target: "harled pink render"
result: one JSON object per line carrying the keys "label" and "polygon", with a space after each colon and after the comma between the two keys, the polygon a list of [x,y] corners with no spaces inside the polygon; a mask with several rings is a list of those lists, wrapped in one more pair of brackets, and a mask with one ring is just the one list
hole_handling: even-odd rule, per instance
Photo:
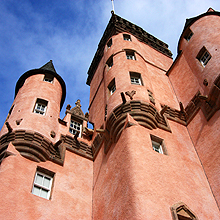
{"label": "harled pink render", "polygon": [[[66,94],[65,81],[57,74],[51,60],[41,68],[30,70],[22,75],[16,85],[14,102],[0,133],[0,219],[10,220],[15,219],[50,219],[121,220],[125,219],[144,220],[220,220],[220,195],[219,191],[220,177],[219,129],[220,125],[220,77],[219,73],[220,27],[220,13],[210,8],[206,13],[187,20],[178,44],[178,55],[174,62],[167,45],[139,27],[112,13],[112,16],[100,42],[96,53],[89,69],[87,83],[90,87],[89,113],[84,114],[81,109],[80,99],[76,101],[74,106],[67,105],[63,120],[59,116]],[[39,185],[35,178],[36,172],[52,180],[49,197],[45,200],[41,194],[33,195],[33,187],[48,191],[47,185]],[[42,114],[36,113],[35,104],[40,99],[42,105],[47,105]],[[94,125],[93,129],[86,126],[88,122]],[[45,81],[45,77],[49,77],[52,81]]]}

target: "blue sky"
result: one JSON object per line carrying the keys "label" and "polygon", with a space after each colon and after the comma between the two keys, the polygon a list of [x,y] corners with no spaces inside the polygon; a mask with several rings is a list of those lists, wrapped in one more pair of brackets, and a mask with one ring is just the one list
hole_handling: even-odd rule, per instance
{"label": "blue sky", "polygon": [[[110,0],[67,0],[63,1],[57,0],[0,0],[0,104],[0,126],[2,126],[14,99],[14,90],[17,81],[22,74],[31,69],[39,68],[52,59],[57,73],[66,81],[67,93],[66,99],[60,117],[63,118],[67,103],[74,107],[77,99],[80,99],[84,113],[88,111],[89,99],[89,86],[86,85],[87,71],[97,48],[99,42],[111,16],[112,5]],[[185,19],[193,17],[205,12],[211,7],[215,10],[220,11],[220,0],[121,0],[114,0],[115,10],[116,14],[138,25],[151,34],[168,44],[175,60],[178,40],[185,23]]]}

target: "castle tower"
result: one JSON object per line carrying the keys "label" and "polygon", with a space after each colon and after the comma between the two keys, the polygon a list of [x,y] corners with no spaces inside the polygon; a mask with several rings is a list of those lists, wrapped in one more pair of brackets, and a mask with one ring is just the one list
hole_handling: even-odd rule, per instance
{"label": "castle tower", "polygon": [[15,91],[15,98],[5,123],[0,134],[0,181],[1,187],[0,191],[1,197],[0,219],[8,220],[15,219],[89,219],[92,211],[92,160],[90,148],[88,145],[88,137],[82,132],[86,127],[87,119],[81,109],[80,101],[78,100],[75,107],[67,106],[65,118],[61,120],[59,114],[65,99],[66,89],[63,79],[57,74],[51,61],[38,69],[30,70],[22,75],[18,80]]}
{"label": "castle tower", "polygon": [[[89,109],[90,121],[94,123],[96,132],[103,137],[103,142],[94,162],[93,219],[173,219],[220,219],[218,207],[186,126],[186,113],[181,102],[179,103],[168,77],[166,74],[171,66],[172,62],[171,54],[167,45],[137,26],[112,13],[111,18],[102,38],[92,63],[89,69],[87,83],[90,87],[90,104]],[[209,210],[204,209],[205,205]]]}
{"label": "castle tower", "polygon": [[187,115],[187,126],[188,130],[203,166],[211,187],[219,206],[220,206],[220,191],[219,193],[220,177],[219,175],[220,171],[220,151],[219,153],[220,139],[219,133],[220,121],[219,113],[220,105],[220,69],[219,62],[220,56],[219,52],[220,48],[220,38],[219,34],[220,30],[220,13],[210,8],[207,12],[196,17],[187,20],[183,31],[179,40],[178,49],[178,56],[174,63],[173,68],[167,73],[176,92],[178,99],[182,102],[185,107]]}

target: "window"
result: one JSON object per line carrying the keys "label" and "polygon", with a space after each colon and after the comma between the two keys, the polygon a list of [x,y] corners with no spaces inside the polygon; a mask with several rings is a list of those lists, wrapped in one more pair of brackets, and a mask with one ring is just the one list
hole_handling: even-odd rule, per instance
{"label": "window", "polygon": [[107,49],[109,49],[112,45],[112,39],[110,39],[107,44]]}
{"label": "window", "polygon": [[126,51],[126,55],[127,59],[132,60],[136,60],[135,56],[134,51]]}
{"label": "window", "polygon": [[41,99],[37,99],[34,110],[34,113],[41,114],[41,115],[45,115],[47,107],[48,102],[45,100]]}
{"label": "window", "polygon": [[72,119],[71,119],[70,123],[69,132],[73,134],[73,135],[77,134],[78,131],[79,133],[79,137],[81,137],[82,124]]}
{"label": "window", "polygon": [[125,41],[131,41],[131,36],[127,34],[123,34],[123,37]]}
{"label": "window", "polygon": [[108,67],[108,69],[112,69],[111,68],[113,65],[113,56],[111,56],[106,63]]}
{"label": "window", "polygon": [[131,72],[130,73],[131,84],[140,85],[142,85],[141,75],[139,73]]}
{"label": "window", "polygon": [[50,199],[52,186],[53,181],[54,173],[50,171],[40,167],[38,167],[35,175],[34,182],[33,186],[32,191],[33,194],[38,196],[49,200]]}
{"label": "window", "polygon": [[44,81],[46,82],[53,83],[54,76],[51,74],[45,74]]}
{"label": "window", "polygon": [[204,46],[200,51],[197,56],[197,58],[201,63],[204,67],[205,67],[211,58],[211,55],[210,54]]}
{"label": "window", "polygon": [[153,150],[161,154],[167,154],[164,143],[163,139],[160,138],[155,136],[151,135],[151,139],[152,145]]}
{"label": "window", "polygon": [[183,37],[188,41],[189,41],[193,35],[193,33],[189,28],[186,32],[185,36]]}
{"label": "window", "polygon": [[114,78],[109,85],[108,88],[111,96],[115,91],[116,89],[115,80]]}

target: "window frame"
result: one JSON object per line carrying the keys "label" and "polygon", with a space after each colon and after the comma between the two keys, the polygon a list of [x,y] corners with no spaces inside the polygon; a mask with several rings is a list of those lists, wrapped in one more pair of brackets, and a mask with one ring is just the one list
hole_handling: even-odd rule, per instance
{"label": "window frame", "polygon": [[188,28],[185,34],[184,38],[189,42],[192,37],[194,34],[190,28]]}
{"label": "window frame", "polygon": [[113,56],[109,57],[109,58],[106,63],[108,67],[108,70],[110,70],[114,64],[113,61]]}
{"label": "window frame", "polygon": [[206,66],[212,57],[208,50],[203,46],[201,50],[199,52],[196,58],[197,58],[204,68]]}
{"label": "window frame", "polygon": [[131,41],[129,42],[133,41],[131,39],[131,35],[127,34],[123,34],[123,39],[126,41]]}
{"label": "window frame", "polygon": [[109,84],[108,86],[109,94],[112,95],[113,95],[116,90],[115,77]]}
{"label": "window frame", "polygon": [[164,140],[158,137],[151,134],[150,133],[151,143],[152,149],[156,152],[164,155],[168,155],[167,150],[164,143]]}
{"label": "window frame", "polygon": [[[36,99],[38,100],[36,100],[33,112],[37,114],[45,116],[44,115],[46,114],[48,103],[48,101],[38,98]],[[43,106],[44,108],[43,110],[41,109]]]}
{"label": "window frame", "polygon": [[[142,78],[140,73],[133,72],[129,72],[130,76],[130,81],[132,85],[139,85],[143,86],[143,83]],[[138,79],[138,82],[133,81],[136,79]],[[132,77],[134,79],[132,82]]]}
{"label": "window frame", "polygon": [[136,60],[135,52],[131,50],[126,50],[125,53],[126,51],[126,56],[127,60]]}
{"label": "window frame", "polygon": [[43,81],[53,84],[54,78],[55,77],[51,74],[47,73],[44,75],[44,77]]}
{"label": "window frame", "polygon": [[[53,172],[40,167],[37,167],[37,169],[35,173],[32,189],[31,193],[34,195],[38,196],[45,199],[50,200],[51,198],[53,185],[54,183],[54,177],[55,173],[53,173]],[[41,176],[43,177],[41,183],[37,182],[37,176]],[[49,179],[49,186],[47,186],[44,183],[45,178]],[[42,192],[42,190],[47,191],[47,195],[46,197],[41,194]],[[40,189],[39,194],[33,190],[37,188]]]}
{"label": "window frame", "polygon": [[[78,120],[74,119],[76,118],[71,117],[70,122],[69,128],[69,132],[74,135],[78,134],[77,133],[78,130],[79,132],[79,137],[81,137],[82,133],[82,122]],[[72,124],[77,124],[75,126],[79,127],[79,129],[76,129],[70,125]],[[74,131],[75,131],[75,133],[71,132]]]}

